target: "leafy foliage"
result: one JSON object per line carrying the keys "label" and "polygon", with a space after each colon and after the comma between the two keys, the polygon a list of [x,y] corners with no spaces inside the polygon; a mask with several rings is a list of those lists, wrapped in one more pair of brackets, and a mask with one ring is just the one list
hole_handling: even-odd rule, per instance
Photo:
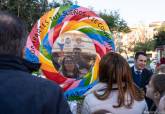
{"label": "leafy foliage", "polygon": [[151,40],[148,40],[144,42],[138,42],[136,43],[134,48],[134,52],[141,51],[145,51],[143,52],[150,51],[151,51],[155,49],[155,40],[149,39]]}
{"label": "leafy foliage", "polygon": [[155,47],[158,47],[162,45],[165,45],[165,24],[163,24],[159,29],[157,34],[155,35],[154,36],[156,44]]}
{"label": "leafy foliage", "polygon": [[66,3],[65,1],[60,4],[61,3],[55,1],[55,0],[51,3],[47,3],[49,2],[46,0],[0,0],[0,10],[3,11],[9,11],[7,12],[12,13],[16,15],[26,22],[28,30],[29,31],[31,31],[32,27],[35,23],[45,12],[49,10],[53,7],[57,7],[61,5],[70,4],[72,4],[72,2],[68,0]]}
{"label": "leafy foliage", "polygon": [[[53,7],[57,7],[61,5],[72,4],[74,3],[70,0],[53,0],[53,2],[48,4],[48,1],[46,0],[0,0],[0,10],[2,11],[7,10],[7,11],[16,15],[22,18],[27,24],[28,30],[31,31],[32,27],[39,18],[47,11]],[[116,11],[111,11],[108,15],[105,11],[104,13],[100,12],[99,16],[100,15],[107,23],[111,31],[125,32],[129,32],[130,31],[129,27],[128,27],[126,22],[122,19],[120,17],[119,13]]]}
{"label": "leafy foliage", "polygon": [[105,20],[109,27],[111,31],[125,32],[126,33],[130,32],[130,29],[127,25],[126,21],[122,19],[121,18],[119,13],[117,12],[119,11],[112,11],[108,14],[106,11],[106,9],[104,13],[102,12],[99,13],[99,16]]}
{"label": "leafy foliage", "polygon": [[49,9],[47,0],[1,0],[0,3],[0,10],[7,11],[16,15],[23,19],[27,24],[28,30],[30,31],[34,23],[38,20],[41,15],[43,15],[43,13]]}

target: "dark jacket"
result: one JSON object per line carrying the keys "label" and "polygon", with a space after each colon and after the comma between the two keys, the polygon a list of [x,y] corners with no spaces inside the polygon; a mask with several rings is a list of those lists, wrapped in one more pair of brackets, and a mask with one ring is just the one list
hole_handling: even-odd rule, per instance
{"label": "dark jacket", "polygon": [[31,73],[34,69],[38,69],[38,65],[35,65],[25,60],[21,59],[20,58],[7,55],[0,55],[0,114],[71,114],[70,110],[67,103],[64,99],[62,92],[59,86],[52,82],[45,79],[39,78],[31,75]]}
{"label": "dark jacket", "polygon": [[137,82],[138,78],[137,80],[138,76],[136,76],[136,74],[134,70],[134,66],[132,67],[131,68],[132,74],[134,82],[139,88],[143,88],[143,89],[146,93],[146,86],[149,82],[152,75],[152,72],[145,68],[142,70],[141,76],[141,80],[140,84]]}

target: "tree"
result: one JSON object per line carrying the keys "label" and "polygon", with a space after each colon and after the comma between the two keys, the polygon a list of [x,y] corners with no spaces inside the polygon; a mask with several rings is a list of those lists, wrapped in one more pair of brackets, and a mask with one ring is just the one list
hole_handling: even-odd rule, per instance
{"label": "tree", "polygon": [[127,25],[126,21],[121,18],[119,13],[117,12],[119,11],[112,11],[109,13],[107,13],[106,9],[103,14],[103,12],[98,13],[100,14],[98,15],[105,20],[109,27],[111,31],[124,32],[125,33],[130,32],[130,29]]}
{"label": "tree", "polygon": [[119,48],[119,53],[120,53],[124,52],[128,60],[128,55],[127,48],[129,47],[125,46],[123,46]]}
{"label": "tree", "polygon": [[146,40],[145,42],[138,42],[136,43],[134,48],[134,52],[141,51],[145,51],[143,52],[149,51],[153,51],[155,48],[155,40],[151,39],[148,39],[150,40]]}
{"label": "tree", "polygon": [[158,32],[155,36],[154,34],[155,43],[156,41],[155,48],[160,46],[165,45],[165,24],[161,24],[163,25],[158,29]]}
{"label": "tree", "polygon": [[128,44],[128,50],[132,52],[135,51],[141,51],[139,50],[147,51],[154,50],[155,40],[153,39],[153,35],[155,31],[155,28],[150,28],[150,27],[145,25],[142,23],[141,23],[136,26],[137,27],[132,28],[131,35],[130,33],[129,39],[131,39],[127,42]]}
{"label": "tree", "polygon": [[129,27],[127,25],[126,21],[121,18],[119,12],[117,11],[112,11],[108,13],[106,10],[104,12],[100,12],[99,15],[102,19],[104,19],[108,26],[109,26],[110,30],[111,31],[112,31],[114,39],[115,39],[116,51],[120,52],[118,53],[124,52],[127,56],[127,53],[125,47],[123,47],[121,40],[122,38],[120,34],[123,33],[127,33],[131,31]]}
{"label": "tree", "polygon": [[[32,27],[39,18],[47,11],[52,7],[56,5],[50,6],[52,5],[49,5],[47,0],[0,0],[0,10],[7,10],[7,11],[16,15],[21,18],[27,23],[28,31],[31,31]],[[53,3],[58,5],[58,3],[55,2]]]}

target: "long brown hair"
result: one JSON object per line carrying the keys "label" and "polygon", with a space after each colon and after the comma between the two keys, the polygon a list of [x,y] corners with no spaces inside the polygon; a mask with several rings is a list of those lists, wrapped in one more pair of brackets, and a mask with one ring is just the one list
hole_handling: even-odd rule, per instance
{"label": "long brown hair", "polygon": [[[64,76],[75,78],[79,78],[79,71],[78,67],[75,62],[73,58],[74,57],[67,55],[69,56],[65,56],[63,59],[62,64],[62,69],[61,70]],[[67,58],[71,59],[72,63],[73,61],[74,66],[73,77],[72,76],[68,76],[67,73],[67,71],[65,67],[65,63],[66,59],[69,59]]]}
{"label": "long brown hair", "polygon": [[[136,91],[138,91],[136,87],[134,85],[133,80],[131,74],[131,70],[127,62],[122,56],[117,53],[111,52],[109,52],[102,58],[99,64],[99,81],[107,84],[107,88],[105,90],[104,94],[100,95],[101,94],[97,94],[96,90],[94,93],[97,98],[101,100],[103,100],[107,99],[112,90],[112,88],[113,84],[117,84],[119,94],[118,95],[118,105],[114,105],[113,107],[117,108],[122,106],[131,107],[131,104],[132,106],[134,100],[140,101],[141,100],[145,97],[143,96]],[[127,91],[130,95],[130,101],[129,103],[125,103],[125,94]]]}

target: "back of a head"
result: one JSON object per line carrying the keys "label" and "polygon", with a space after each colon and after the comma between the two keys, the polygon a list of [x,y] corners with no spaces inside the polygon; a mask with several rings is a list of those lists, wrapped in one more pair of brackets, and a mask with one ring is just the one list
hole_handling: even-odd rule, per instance
{"label": "back of a head", "polygon": [[161,96],[163,96],[165,92],[165,74],[161,73],[163,74],[156,74],[152,77],[152,81],[154,89],[154,91],[158,91],[159,92]]}
{"label": "back of a head", "polygon": [[21,56],[22,52],[22,50],[24,47],[27,39],[26,36],[26,28],[23,22],[17,17],[11,14],[10,14],[7,12],[0,11],[0,54],[5,54],[10,55]]}
{"label": "back of a head", "polygon": [[158,66],[157,70],[156,68],[156,73],[161,74],[161,73],[165,73],[165,64],[160,64],[162,65]]}
{"label": "back of a head", "polygon": [[137,60],[140,54],[141,55],[146,56],[147,57],[146,53],[142,51],[139,51],[135,53],[135,60]]}
{"label": "back of a head", "polygon": [[99,66],[99,79],[102,83],[103,82],[114,84],[120,84],[117,86],[121,86],[122,82],[127,83],[128,79],[129,81],[131,77],[131,71],[129,66],[125,59],[120,55],[117,53],[111,52],[107,54],[101,59]]}
{"label": "back of a head", "polygon": [[[106,99],[112,90],[114,84],[116,84],[118,88],[119,93],[118,98],[119,98],[118,107],[125,105],[125,101],[124,94],[127,92],[129,92],[133,99],[130,100],[136,99],[138,95],[135,95],[135,88],[133,84],[133,80],[131,74],[131,70],[127,62],[120,54],[112,52],[111,52],[107,54],[101,59],[99,66],[99,81],[107,84],[108,88],[106,94],[103,95],[105,96],[97,97],[97,94],[96,97],[103,100],[104,99]],[[131,105],[130,103],[129,105]]]}

